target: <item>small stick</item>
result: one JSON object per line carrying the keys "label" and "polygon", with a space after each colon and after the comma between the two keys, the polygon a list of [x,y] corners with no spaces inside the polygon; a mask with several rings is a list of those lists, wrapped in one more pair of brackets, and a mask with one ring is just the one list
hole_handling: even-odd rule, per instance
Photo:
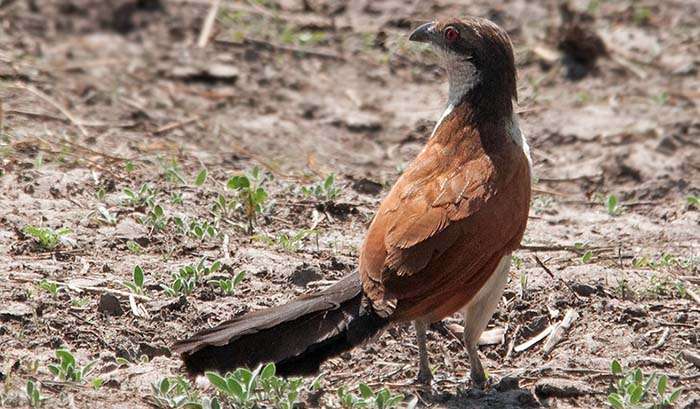
{"label": "small stick", "polygon": [[683,359],[692,364],[697,368],[700,369],[700,354],[697,353],[693,351],[688,350],[684,350],[680,352]]}
{"label": "small stick", "polygon": [[577,312],[573,309],[568,309],[563,319],[551,332],[543,348],[544,354],[545,356],[548,355],[557,343],[560,342],[566,332],[570,327],[573,322],[579,316]]}
{"label": "small stick", "polygon": [[665,328],[659,340],[654,346],[652,349],[658,349],[662,347],[666,342],[670,333],[670,328]]}
{"label": "small stick", "polygon": [[29,92],[42,99],[46,102],[50,104],[60,111],[63,115],[67,117],[69,121],[79,129],[83,136],[88,137],[88,133],[78,120],[65,108],[49,96],[41,91],[29,85],[18,83],[15,86],[18,88],[23,89]]}
{"label": "small stick", "polygon": [[685,291],[696,303],[700,305],[700,296],[691,289],[687,287],[686,287]]}
{"label": "small stick", "polygon": [[518,325],[513,333],[511,341],[509,343],[508,347],[507,352],[504,359],[507,361],[509,360],[514,348],[516,338],[522,326],[523,325]]}
{"label": "small stick", "polygon": [[506,332],[505,328],[498,327],[483,332],[480,337],[478,341],[478,345],[493,345],[502,344],[505,339],[505,332]]}
{"label": "small stick", "polygon": [[230,254],[229,245],[230,239],[228,234],[224,234],[221,250],[223,259],[228,259],[230,258]]}
{"label": "small stick", "polygon": [[197,46],[200,48],[204,48],[208,44],[212,29],[217,16],[220,4],[220,0],[211,0],[211,5],[210,7],[199,36]]}
{"label": "small stick", "polygon": [[527,341],[517,346],[513,349],[517,352],[521,352],[528,349],[546,337],[555,329],[556,325],[551,325],[540,333],[534,337]]}
{"label": "small stick", "polygon": [[182,127],[196,121],[200,119],[200,115],[196,115],[189,118],[182,120],[183,121],[172,122],[161,127],[152,133],[157,135],[168,132],[175,129]]}

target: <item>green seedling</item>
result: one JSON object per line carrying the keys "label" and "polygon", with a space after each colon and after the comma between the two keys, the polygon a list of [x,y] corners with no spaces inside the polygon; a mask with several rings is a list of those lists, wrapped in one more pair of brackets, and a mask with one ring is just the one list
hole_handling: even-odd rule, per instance
{"label": "green seedling", "polygon": [[155,382],[151,385],[152,394],[148,396],[150,401],[156,408],[181,409],[223,409],[217,398],[200,397],[198,392],[191,385],[187,380],[181,377],[164,378],[159,381]]}
{"label": "green seedling", "polygon": [[619,378],[613,386],[613,391],[608,396],[608,404],[615,409],[639,409],[643,408],[658,409],[670,407],[676,402],[682,393],[682,389],[678,388],[671,392],[668,383],[668,376],[664,374],[653,374],[647,377],[642,372],[639,368],[630,370],[625,373],[619,361],[613,360],[611,366],[611,373]]}
{"label": "green seedling", "polygon": [[218,231],[215,225],[206,220],[193,220],[188,223],[187,221],[179,217],[174,217],[173,221],[179,233],[188,236],[201,240],[217,237]]}
{"label": "green seedling", "polygon": [[581,261],[583,264],[587,264],[591,262],[593,255],[592,251],[588,250],[589,251],[585,251],[583,255],[581,257]]}
{"label": "green seedling", "polygon": [[153,208],[156,195],[156,191],[148,184],[144,182],[138,190],[134,190],[126,188],[122,191],[125,196],[127,205],[138,208],[143,207]]}
{"label": "green seedling", "polygon": [[145,276],[144,271],[140,265],[136,265],[133,270],[132,275],[132,282],[124,282],[123,284],[134,294],[140,295],[144,294],[144,290],[143,285],[144,287]]}
{"label": "green seedling", "polygon": [[248,224],[248,233],[252,234],[254,224],[257,218],[263,211],[263,207],[268,198],[268,194],[263,186],[267,179],[267,175],[260,171],[259,167],[254,167],[251,171],[244,175],[231,177],[227,183],[227,187],[237,193],[237,204],[242,210]]}
{"label": "green seedling", "polygon": [[152,231],[158,232],[164,230],[168,223],[169,219],[166,215],[164,209],[159,205],[154,205],[148,212],[144,218],[143,216],[140,220],[142,224],[151,226]]}
{"label": "green seedling", "polygon": [[39,386],[32,380],[28,380],[26,386],[25,391],[28,403],[32,408],[38,408],[42,407],[44,402],[49,398],[42,395]]}
{"label": "green seedling", "polygon": [[226,295],[231,295],[234,291],[238,284],[245,278],[246,272],[241,270],[233,279],[228,279],[210,280],[209,283],[214,285],[218,287]]}
{"label": "green seedling", "polygon": [[194,181],[195,186],[203,186],[206,181],[208,176],[208,172],[207,169],[202,169],[197,175]]}
{"label": "green seedling", "polygon": [[308,386],[304,388],[302,379],[296,378],[284,378],[276,376],[276,366],[271,362],[263,367],[259,366],[254,372],[244,368],[240,368],[224,376],[214,372],[206,372],[206,376],[222,398],[236,408],[247,409],[262,407],[272,407],[282,409],[292,409],[298,404],[301,391],[308,391],[317,389],[320,382],[320,377],[315,378]]}
{"label": "green seedling", "polygon": [[323,181],[307,187],[302,187],[301,190],[304,195],[308,197],[312,196],[321,201],[333,201],[341,194],[341,189],[336,186],[335,181],[335,175],[331,172]]}
{"label": "green seedling", "polygon": [[136,242],[132,240],[128,240],[126,243],[126,246],[129,251],[134,254],[142,254],[143,252],[143,248]]}
{"label": "green seedling", "polygon": [[60,244],[66,241],[66,236],[70,234],[71,230],[64,227],[54,230],[47,227],[38,227],[31,225],[27,225],[21,230],[24,234],[33,238],[40,246],[42,248],[46,250],[53,250]]}
{"label": "green seedling", "polygon": [[110,225],[114,225],[117,223],[117,219],[114,215],[109,212],[109,210],[102,206],[98,206],[97,210],[99,215],[99,220],[106,224]]}
{"label": "green seedling", "polygon": [[218,261],[213,262],[209,267],[204,264],[205,259],[203,258],[195,265],[190,264],[181,268],[172,275],[172,281],[170,285],[166,285],[162,284],[161,286],[165,291],[168,296],[173,297],[191,294],[202,279],[211,274],[215,273],[221,269],[221,263]]}
{"label": "green seedling", "polygon": [[360,395],[358,396],[349,392],[344,388],[340,388],[337,393],[340,405],[344,409],[367,408],[385,409],[398,407],[404,400],[404,396],[400,394],[392,394],[387,388],[383,388],[375,393],[370,387],[365,384],[361,383],[358,388]]}
{"label": "green seedling", "polygon": [[98,360],[91,361],[84,366],[79,366],[75,358],[71,352],[65,349],[59,349],[55,351],[55,355],[58,360],[58,364],[49,364],[48,369],[58,380],[66,382],[72,382],[83,383],[94,367]]}
{"label": "green seedling", "polygon": [[183,204],[184,202],[183,196],[181,192],[173,192],[170,197],[170,200],[172,204],[179,205]]}
{"label": "green seedling", "polygon": [[608,214],[612,216],[615,216],[619,215],[622,211],[622,209],[618,199],[615,195],[610,195],[605,199],[605,204]]}
{"label": "green seedling", "polygon": [[686,202],[689,208],[691,208],[700,209],[700,197],[692,195],[686,198]]}
{"label": "green seedling", "polygon": [[51,294],[53,297],[57,297],[60,288],[58,284],[54,282],[50,281],[44,279],[39,282],[39,287],[44,290]]}

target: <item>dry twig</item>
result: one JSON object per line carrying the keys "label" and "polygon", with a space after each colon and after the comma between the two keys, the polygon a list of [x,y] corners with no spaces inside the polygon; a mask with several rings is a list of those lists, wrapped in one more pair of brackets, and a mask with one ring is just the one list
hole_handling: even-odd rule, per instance
{"label": "dry twig", "polygon": [[198,39],[197,46],[200,48],[204,48],[208,44],[214,24],[220,6],[221,0],[211,0],[211,4]]}
{"label": "dry twig", "polygon": [[40,98],[46,102],[50,104],[60,111],[72,124],[76,126],[85,137],[89,136],[87,132],[78,119],[74,116],[65,108],[56,101],[46,94],[39,90],[29,85],[18,83],[14,87],[25,90]]}

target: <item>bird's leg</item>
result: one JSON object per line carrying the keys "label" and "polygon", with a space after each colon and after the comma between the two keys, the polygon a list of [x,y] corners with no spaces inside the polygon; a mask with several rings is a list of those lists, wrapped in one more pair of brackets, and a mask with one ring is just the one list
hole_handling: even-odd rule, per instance
{"label": "bird's leg", "polygon": [[475,386],[482,389],[486,383],[486,375],[478,355],[478,342],[482,333],[486,327],[490,319],[495,311],[504,289],[507,280],[510,263],[510,254],[501,259],[496,268],[489,279],[472,300],[463,308],[462,313],[464,320],[464,327],[463,340],[469,354],[471,379]]}
{"label": "bird's leg", "polygon": [[429,386],[432,380],[432,375],[427,348],[427,338],[426,334],[428,326],[428,322],[420,320],[415,320],[414,324],[416,332],[416,339],[419,352],[419,370],[417,380],[420,383]]}
{"label": "bird's leg", "polygon": [[465,342],[470,362],[470,376],[472,381],[476,387],[481,389],[485,386],[487,381],[485,372],[479,358],[478,353],[477,343],[472,341],[465,340]]}

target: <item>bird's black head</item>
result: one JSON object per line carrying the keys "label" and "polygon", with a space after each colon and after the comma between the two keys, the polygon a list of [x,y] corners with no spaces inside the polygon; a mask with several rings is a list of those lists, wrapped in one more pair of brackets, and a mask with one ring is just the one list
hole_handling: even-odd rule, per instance
{"label": "bird's black head", "polygon": [[[409,39],[413,41],[431,44],[443,56],[450,83],[450,104],[456,105],[468,98],[479,104],[501,102],[512,107],[512,100],[517,99],[516,74],[512,45],[507,33],[497,25],[486,19],[475,17],[434,21],[421,25],[412,32]],[[483,99],[490,98],[490,102]]]}

